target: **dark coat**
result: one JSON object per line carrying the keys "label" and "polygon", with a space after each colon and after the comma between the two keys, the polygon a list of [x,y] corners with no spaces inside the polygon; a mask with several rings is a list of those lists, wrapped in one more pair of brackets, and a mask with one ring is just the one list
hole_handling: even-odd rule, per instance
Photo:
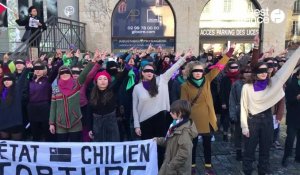
{"label": "dark coat", "polygon": [[17,80],[15,86],[12,87],[14,92],[14,97],[11,104],[8,105],[5,101],[1,101],[0,104],[0,130],[3,130],[11,127],[18,126],[23,124],[22,109],[22,95],[26,77],[29,71],[29,69],[25,69],[21,75],[18,81]]}
{"label": "dark coat", "polygon": [[240,121],[240,104],[241,94],[242,88],[244,84],[244,80],[237,80],[232,86],[231,88],[229,100],[229,115],[232,121]]}
{"label": "dark coat", "polygon": [[221,105],[225,104],[226,106],[226,110],[222,109],[222,112],[228,113],[229,111],[229,99],[231,88],[231,81],[228,76],[226,76],[222,78],[220,85],[220,91]]}
{"label": "dark coat", "polygon": [[300,128],[300,117],[299,113],[300,105],[300,101],[296,99],[298,94],[299,96],[300,92],[300,87],[298,84],[298,79],[295,77],[293,77],[291,81],[288,83],[285,91],[286,95],[286,107],[287,111],[286,118],[286,124],[293,127]]}
{"label": "dark coat", "polygon": [[30,16],[28,16],[22,20],[20,19],[16,20],[16,23],[20,26],[25,26],[26,31],[27,30],[31,30],[32,34],[33,33],[37,30],[46,30],[47,28],[42,18],[38,17],[39,16],[33,17],[38,20],[39,20],[39,22],[43,25],[38,27],[39,28],[30,27],[29,24]]}

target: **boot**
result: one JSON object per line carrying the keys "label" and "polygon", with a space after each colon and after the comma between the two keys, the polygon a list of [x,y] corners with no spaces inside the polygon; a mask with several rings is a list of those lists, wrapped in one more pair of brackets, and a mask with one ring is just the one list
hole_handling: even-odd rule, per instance
{"label": "boot", "polygon": [[238,161],[242,161],[242,150],[241,149],[237,149],[236,152],[236,160]]}

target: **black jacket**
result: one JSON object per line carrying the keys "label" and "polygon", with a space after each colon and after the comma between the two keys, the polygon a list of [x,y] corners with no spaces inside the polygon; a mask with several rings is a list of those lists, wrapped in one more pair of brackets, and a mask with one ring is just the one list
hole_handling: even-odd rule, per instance
{"label": "black jacket", "polygon": [[300,105],[300,101],[296,99],[298,94],[299,96],[300,92],[300,86],[298,85],[298,81],[297,77],[294,76],[290,82],[289,80],[285,91],[286,95],[286,107],[287,111],[286,118],[286,124],[293,127],[300,128],[300,117],[299,113]]}
{"label": "black jacket", "polygon": [[26,31],[27,30],[31,30],[32,34],[33,33],[37,30],[46,30],[47,28],[42,18],[41,18],[37,16],[32,18],[39,20],[39,22],[43,25],[38,27],[39,28],[30,27],[29,24],[29,20],[31,16],[27,16],[26,18],[22,20],[20,19],[16,20],[16,23],[20,26],[25,26]]}
{"label": "black jacket", "polygon": [[226,110],[223,110],[223,112],[229,112],[229,99],[231,88],[231,81],[228,76],[226,76],[222,78],[220,85],[220,91],[221,105],[225,104],[226,106]]}
{"label": "black jacket", "polygon": [[29,69],[25,69],[22,73],[18,81],[15,81],[15,84],[16,83],[12,90],[14,91],[14,97],[11,104],[8,105],[5,101],[1,101],[0,104],[0,130],[6,129],[11,127],[21,125],[23,124],[22,109],[22,95],[25,83],[25,80],[27,75],[29,71]]}

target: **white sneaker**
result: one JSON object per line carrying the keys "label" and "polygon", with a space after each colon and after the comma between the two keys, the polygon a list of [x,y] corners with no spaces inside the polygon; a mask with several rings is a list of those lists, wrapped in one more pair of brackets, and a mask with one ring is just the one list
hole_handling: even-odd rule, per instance
{"label": "white sneaker", "polygon": [[215,137],[214,134],[211,138],[211,142],[214,142],[215,141]]}
{"label": "white sneaker", "polygon": [[202,142],[202,136],[200,134],[198,137],[198,142]]}

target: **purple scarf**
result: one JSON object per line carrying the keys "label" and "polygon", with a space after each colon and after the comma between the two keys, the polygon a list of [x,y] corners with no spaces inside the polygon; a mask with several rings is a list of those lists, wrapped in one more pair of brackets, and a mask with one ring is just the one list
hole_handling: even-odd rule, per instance
{"label": "purple scarf", "polygon": [[2,100],[3,102],[6,98],[8,93],[8,89],[5,87],[4,86],[2,93]]}
{"label": "purple scarf", "polygon": [[254,85],[253,83],[254,90],[255,92],[264,90],[268,85],[269,79],[265,79],[267,80],[259,80],[255,81]]}
{"label": "purple scarf", "polygon": [[150,81],[142,81],[143,87],[147,90],[151,89],[150,88]]}

